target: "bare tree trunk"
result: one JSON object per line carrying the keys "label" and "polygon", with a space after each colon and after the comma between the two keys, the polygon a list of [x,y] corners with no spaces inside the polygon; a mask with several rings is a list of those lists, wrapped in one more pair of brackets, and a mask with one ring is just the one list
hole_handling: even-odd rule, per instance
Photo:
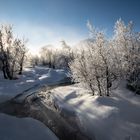
{"label": "bare tree trunk", "polygon": [[108,66],[106,66],[106,92],[108,97],[110,95],[109,90],[109,89],[111,85],[110,84],[109,75]]}
{"label": "bare tree trunk", "polygon": [[2,67],[3,75],[5,79],[10,79],[11,81],[12,77],[12,76],[9,69],[9,66],[8,61],[6,56],[2,61],[1,59],[2,63],[3,66]]}
{"label": "bare tree trunk", "polygon": [[14,73],[15,65],[15,60],[14,60],[11,67],[11,76],[14,77]]}
{"label": "bare tree trunk", "polygon": [[4,64],[4,62],[2,62],[3,64],[2,69],[4,78],[7,79],[8,79],[6,72],[6,68]]}
{"label": "bare tree trunk", "polygon": [[92,84],[90,80],[89,86],[92,92],[93,97],[94,95],[94,87],[93,89]]}
{"label": "bare tree trunk", "polygon": [[97,84],[99,92],[99,95],[102,96],[101,86],[98,76],[96,76]]}
{"label": "bare tree trunk", "polygon": [[23,70],[23,66],[24,56],[21,61],[20,66],[19,73],[17,74],[21,75]]}
{"label": "bare tree trunk", "polygon": [[17,74],[21,75],[23,70],[23,64],[20,65],[19,73]]}
{"label": "bare tree trunk", "polygon": [[13,78],[10,71],[8,62],[6,60],[6,73],[8,77],[8,79],[12,80]]}

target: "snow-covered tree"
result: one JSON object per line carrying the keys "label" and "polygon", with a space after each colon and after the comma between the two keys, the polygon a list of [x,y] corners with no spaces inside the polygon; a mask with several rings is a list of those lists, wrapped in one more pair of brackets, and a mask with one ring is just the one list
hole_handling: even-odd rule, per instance
{"label": "snow-covered tree", "polygon": [[128,80],[128,85],[136,90],[136,92],[140,91],[140,54],[140,33],[135,32],[133,29],[133,23],[131,22],[128,23],[128,25],[124,25],[126,24],[120,19],[116,22],[115,27],[113,39],[115,51],[116,51],[119,59],[120,59],[120,63],[124,77],[125,78]]}
{"label": "snow-covered tree", "polygon": [[41,65],[45,65],[51,68],[58,68],[69,69],[69,64],[73,59],[73,52],[70,46],[68,45],[67,44],[65,41],[61,41],[61,43],[62,43],[60,48],[56,48],[51,45],[47,45],[47,46],[41,48],[40,55],[40,59]]}
{"label": "snow-covered tree", "polygon": [[51,68],[55,68],[55,65],[56,55],[52,45],[48,45],[46,46],[41,48],[40,52],[40,56],[42,65],[46,65]]}
{"label": "snow-covered tree", "polygon": [[56,51],[57,53],[57,59],[56,66],[59,68],[69,69],[69,63],[73,60],[74,56],[73,58],[73,53],[72,48],[68,45],[67,44],[64,40],[60,42],[63,43],[61,45],[61,49],[60,49]]}
{"label": "snow-covered tree", "polygon": [[13,79],[16,75],[18,73],[22,74],[22,69],[25,56],[26,51],[25,42],[20,39],[14,37],[13,34],[12,26],[10,25],[1,25],[0,28],[0,51],[1,57],[0,55],[0,60],[2,64],[2,68],[3,74],[5,79]]}
{"label": "snow-covered tree", "polygon": [[111,41],[109,41],[107,40],[103,31],[96,30],[96,28],[94,28],[88,21],[88,25],[90,32],[91,38],[91,42],[88,43],[86,47],[77,54],[74,60],[70,65],[70,66],[72,73],[73,79],[78,82],[79,82],[87,88],[91,90],[94,96],[95,92],[97,92],[100,96],[104,95],[108,96],[110,95],[110,91],[114,83],[114,82],[118,77],[118,72],[116,71],[117,65],[115,65],[115,60],[112,56],[113,49],[112,48]]}

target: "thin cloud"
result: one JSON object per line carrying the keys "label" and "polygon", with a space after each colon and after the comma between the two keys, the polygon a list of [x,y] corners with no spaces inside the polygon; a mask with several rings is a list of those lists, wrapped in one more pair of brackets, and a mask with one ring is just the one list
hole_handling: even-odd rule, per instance
{"label": "thin cloud", "polygon": [[36,25],[32,23],[26,22],[27,23],[15,24],[14,25],[14,30],[18,36],[26,38],[29,40],[28,43],[28,47],[30,50],[35,52],[39,50],[39,48],[43,46],[49,44],[53,44],[51,45],[56,46],[60,44],[59,42],[62,40],[65,40],[69,45],[73,45],[77,43],[81,40],[85,38],[85,36],[80,34],[77,30],[70,27],[62,26],[56,27],[48,27],[47,25],[45,26],[40,25]]}

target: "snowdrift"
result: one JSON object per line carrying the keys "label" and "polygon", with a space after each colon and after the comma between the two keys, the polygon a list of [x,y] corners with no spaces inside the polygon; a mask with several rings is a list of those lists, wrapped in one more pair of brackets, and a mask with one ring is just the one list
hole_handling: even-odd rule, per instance
{"label": "snowdrift", "polygon": [[0,140],[47,140],[58,140],[58,139],[49,128],[48,129],[45,125],[38,121],[30,118],[18,118],[3,114],[0,113]]}
{"label": "snowdrift", "polygon": [[64,83],[66,82],[66,83],[70,81],[70,77],[69,79],[68,74],[65,70],[58,69],[60,70],[51,69],[43,67],[37,67],[33,68],[25,68],[23,75],[19,76],[17,80],[9,80],[3,79],[2,72],[0,72],[0,102],[3,102],[10,99],[19,94],[24,93],[26,94],[29,89],[30,93],[32,91],[34,91],[38,89],[42,86],[52,85]]}
{"label": "snowdrift", "polygon": [[133,93],[125,88],[125,83],[121,83],[121,84],[117,89],[112,92],[112,96],[110,97],[103,97],[93,96],[89,94],[87,94],[87,91],[82,88],[77,87],[72,85],[73,86],[65,86],[56,88],[51,91],[52,98],[60,113],[61,114],[66,117],[68,116],[72,118],[76,116],[77,119],[76,119],[80,129],[87,135],[92,138],[98,140],[140,140],[140,96]]}

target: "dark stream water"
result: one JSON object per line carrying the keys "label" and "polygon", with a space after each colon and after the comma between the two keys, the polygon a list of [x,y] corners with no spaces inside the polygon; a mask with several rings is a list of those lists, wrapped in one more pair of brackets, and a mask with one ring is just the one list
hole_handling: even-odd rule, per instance
{"label": "dark stream water", "polygon": [[[49,86],[51,87],[43,88],[35,94],[28,94],[28,95],[22,102],[18,102],[18,99],[21,98],[22,94],[19,95],[10,100],[0,104],[0,112],[3,113],[15,116],[20,118],[27,117],[31,117],[40,121],[45,124],[48,128],[53,131],[60,140],[91,140],[90,138],[81,132],[79,128],[78,127],[75,116],[71,119],[73,119],[72,123],[71,120],[70,122],[71,118],[66,118],[62,117],[63,114],[60,115],[56,108],[54,107],[53,103],[50,103],[49,100],[50,96],[48,95],[50,94],[49,90],[57,86]],[[42,90],[46,90],[45,95],[38,93]],[[48,98],[48,103],[46,102],[46,98]],[[45,103],[44,101],[45,99]]]}

